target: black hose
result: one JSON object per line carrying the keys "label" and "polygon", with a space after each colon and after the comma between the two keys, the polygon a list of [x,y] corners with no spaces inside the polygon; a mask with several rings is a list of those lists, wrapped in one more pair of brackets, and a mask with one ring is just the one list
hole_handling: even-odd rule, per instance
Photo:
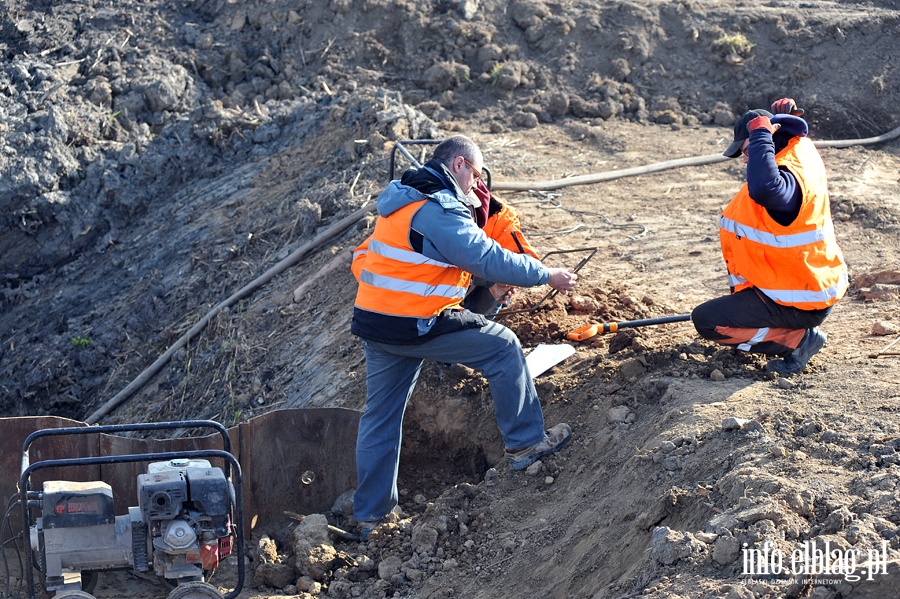
{"label": "black hose", "polygon": [[11,575],[10,568],[5,549],[8,543],[13,543],[15,547],[19,563],[20,572],[24,572],[24,565],[22,561],[21,551],[16,541],[19,535],[16,535],[11,526],[10,515],[14,508],[19,505],[19,496],[17,492],[9,498],[7,502],[7,507],[4,518],[4,522],[8,528],[10,536],[9,539],[3,540],[2,535],[2,524],[0,524],[0,550],[3,556],[3,562],[6,575],[5,589],[3,597],[7,599],[11,598],[11,591],[10,587]]}

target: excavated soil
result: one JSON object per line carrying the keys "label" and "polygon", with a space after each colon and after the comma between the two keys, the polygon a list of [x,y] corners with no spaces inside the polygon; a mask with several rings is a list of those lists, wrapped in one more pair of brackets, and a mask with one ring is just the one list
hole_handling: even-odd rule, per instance
{"label": "excavated soil", "polygon": [[[230,426],[278,408],[320,406],[361,409],[365,402],[363,352],[348,327],[356,287],[345,258],[372,228],[372,215],[363,210],[409,160],[392,150],[399,140],[438,139],[461,131],[480,143],[498,195],[516,207],[534,246],[555,265],[574,265],[592,248],[575,295],[540,301],[547,289],[519,290],[506,318],[526,347],[569,342],[577,352],[536,379],[548,423],[569,422],[575,432],[570,446],[526,473],[512,473],[505,464],[485,380],[463,367],[426,363],[407,413],[401,469],[401,514],[362,544],[327,533],[323,525],[350,526],[339,509],[254,534],[247,549],[249,578],[241,599],[278,597],[557,598],[880,598],[900,596],[900,363],[890,344],[900,333],[900,141],[870,139],[900,127],[900,9],[897,2],[668,2],[293,0],[87,0],[80,2],[7,0],[0,16],[0,346],[0,416],[54,415],[103,424],[209,418]],[[852,288],[824,325],[829,342],[803,375],[784,380],[764,373],[764,359],[704,342],[687,322],[628,329],[570,343],[565,333],[589,323],[623,321],[686,313],[699,303],[727,292],[717,237],[717,216],[744,179],[741,161],[712,161],[578,185],[540,183],[722,152],[740,113],[786,95],[798,99],[816,141],[863,140],[821,149],[828,172],[837,233],[852,275]],[[95,597],[165,597],[157,581],[104,572]],[[827,567],[802,553],[793,571],[772,572],[777,558],[826,547],[833,560]],[[145,383],[111,406],[121,392],[190,331],[194,331]],[[235,582],[224,567],[212,581],[226,590]],[[749,557],[773,566],[761,573]],[[421,161],[429,146],[411,146]]]}

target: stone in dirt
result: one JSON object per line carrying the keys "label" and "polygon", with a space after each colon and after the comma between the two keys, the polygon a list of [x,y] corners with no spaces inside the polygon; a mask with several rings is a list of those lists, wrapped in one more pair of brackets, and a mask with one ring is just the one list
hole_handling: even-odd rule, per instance
{"label": "stone in dirt", "polygon": [[[398,141],[438,139],[462,131],[481,143],[497,194],[515,207],[540,254],[596,246],[599,253],[581,270],[577,294],[504,319],[526,347],[564,342],[565,333],[589,322],[616,322],[682,313],[728,290],[717,240],[717,216],[746,178],[741,161],[723,161],[540,191],[536,182],[623,171],[663,161],[722,154],[737,115],[788,94],[798,100],[815,141],[874,137],[900,125],[896,32],[900,18],[894,2],[810,2],[773,9],[753,3],[550,3],[538,0],[461,2],[144,0],[77,2],[8,0],[0,20],[0,215],[0,413],[12,417],[48,414],[81,420],[126,387],[218,304],[308,243],[316,249],[218,313],[103,423],[209,418],[232,425],[283,407],[330,406],[361,410],[365,403],[365,363],[360,343],[348,333],[356,282],[345,267],[321,272],[371,233],[371,212],[322,243],[317,235],[369,204],[409,163],[390,154]],[[897,597],[897,418],[896,361],[865,358],[879,344],[872,323],[890,324],[896,310],[900,209],[895,180],[900,168],[895,139],[860,147],[823,148],[838,235],[855,285],[825,322],[830,342],[788,390],[759,372],[764,360],[699,339],[689,322],[599,335],[542,376],[539,393],[548,423],[571,422],[576,435],[563,460],[547,460],[538,477],[507,471],[487,383],[478,372],[426,363],[406,413],[398,499],[409,514],[365,544],[328,537],[327,523],[347,524],[349,508],[323,506],[316,530],[294,542],[294,525],[267,531],[275,553],[248,548],[263,589],[251,578],[240,599],[263,599],[275,586],[315,596],[346,597],[580,596],[741,597],[755,591],[733,581],[743,544],[756,549],[770,536],[791,542],[829,533],[866,550],[888,540],[889,573],[869,587],[842,582],[842,596]],[[105,573],[120,585],[98,586],[96,596],[158,597],[159,587]],[[547,291],[517,289],[512,308],[529,308]],[[723,421],[737,413],[759,424],[723,434]],[[653,448],[676,437],[686,440],[657,461]],[[308,465],[276,463],[291,480]],[[212,580],[233,585],[226,562]],[[576,264],[565,253],[548,259],[556,267]],[[719,535],[710,546],[689,530]],[[662,500],[675,487],[683,491],[675,504]],[[412,149],[417,161],[428,156],[425,144]]]}

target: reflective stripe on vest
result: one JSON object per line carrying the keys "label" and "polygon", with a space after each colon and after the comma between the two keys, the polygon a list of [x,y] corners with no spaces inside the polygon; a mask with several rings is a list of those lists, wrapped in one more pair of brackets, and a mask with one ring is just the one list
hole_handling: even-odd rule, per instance
{"label": "reflective stripe on vest", "polygon": [[801,303],[823,303],[830,305],[842,297],[849,284],[847,273],[844,272],[836,284],[828,288],[819,291],[809,290],[788,290],[768,289],[760,287],[759,289],[769,297],[778,303],[794,305]]}
{"label": "reflective stripe on vest", "polygon": [[731,287],[738,287],[747,284],[747,280],[744,278],[738,275],[729,274],[729,283]]}
{"label": "reflective stripe on vest", "polygon": [[738,237],[776,248],[789,248],[812,244],[834,236],[834,230],[833,221],[829,220],[824,224],[823,228],[794,234],[778,235],[753,228],[722,216],[720,220],[720,228],[730,232]]}
{"label": "reflective stripe on vest", "polygon": [[391,246],[372,238],[369,244],[369,251],[399,262],[403,262],[412,265],[428,265],[437,266],[441,268],[455,268],[452,264],[431,259],[417,252],[396,247]]}
{"label": "reflective stripe on vest", "polygon": [[467,287],[461,287],[449,285],[431,285],[424,283],[413,282],[379,275],[363,270],[361,274],[360,281],[369,285],[385,290],[414,294],[422,296],[436,296],[453,299],[451,298],[462,299],[466,296]]}

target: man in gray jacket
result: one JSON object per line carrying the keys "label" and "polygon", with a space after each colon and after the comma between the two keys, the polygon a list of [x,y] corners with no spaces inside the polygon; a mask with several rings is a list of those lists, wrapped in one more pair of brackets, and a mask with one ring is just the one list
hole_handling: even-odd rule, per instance
{"label": "man in gray jacket", "polygon": [[405,171],[400,180],[392,181],[377,199],[378,218],[373,234],[357,251],[353,269],[360,282],[351,329],[363,342],[367,364],[367,405],[360,422],[357,443],[358,486],[354,498],[354,511],[363,539],[398,503],[397,481],[403,415],[425,358],[445,363],[459,363],[481,371],[490,385],[497,420],[511,468],[518,471],[565,446],[571,435],[571,427],[563,422],[545,431],[541,406],[519,342],[512,330],[460,306],[472,277],[522,288],[547,284],[565,294],[573,290],[578,276],[568,269],[548,268],[531,256],[510,252],[491,239],[478,227],[472,198],[468,194],[481,176],[483,156],[477,145],[466,136],[452,136],[436,146],[433,157],[421,169]]}

